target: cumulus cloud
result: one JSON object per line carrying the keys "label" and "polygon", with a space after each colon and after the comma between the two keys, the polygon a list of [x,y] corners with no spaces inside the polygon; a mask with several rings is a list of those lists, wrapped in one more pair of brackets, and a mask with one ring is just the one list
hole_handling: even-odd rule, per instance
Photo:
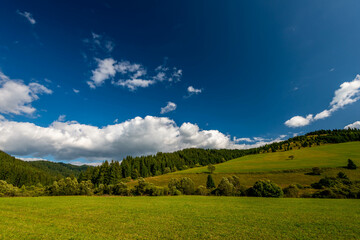
{"label": "cumulus cloud", "polygon": [[[111,82],[113,85],[125,87],[132,91],[136,90],[138,88],[145,88],[158,82],[168,81],[169,82],[176,81],[180,81],[182,74],[182,70],[174,67],[172,72],[170,73],[168,68],[162,65],[161,65],[154,69],[154,74],[149,75],[146,69],[142,64],[134,63],[125,60],[117,61],[112,58],[107,58],[102,60],[100,59],[96,59],[98,65],[96,69],[92,71],[92,75],[91,80],[87,82],[89,86],[93,89],[102,85],[106,80],[111,79]],[[114,78],[116,74],[122,75],[119,80],[115,80]]]}
{"label": "cumulus cloud", "polygon": [[330,108],[326,109],[319,113],[314,116],[310,114],[305,118],[301,116],[297,116],[293,117],[285,122],[285,125],[289,127],[300,127],[308,125],[312,122],[318,120],[330,117],[332,113],[346,106],[346,105],[354,103],[360,99],[360,75],[358,74],[353,81],[349,82],[345,82],[340,85],[340,88],[335,91],[334,96],[330,104]]}
{"label": "cumulus cloud", "polygon": [[177,108],[177,105],[176,104],[172,102],[168,102],[166,106],[162,108],[161,107],[161,112],[159,113],[163,114],[173,111]]}
{"label": "cumulus cloud", "polygon": [[301,116],[295,116],[285,122],[285,125],[289,127],[300,127],[308,125],[313,120],[313,116],[314,115],[310,114],[305,118]]}
{"label": "cumulus cloud", "polygon": [[39,94],[52,94],[52,90],[51,90],[40,84],[36,83],[31,83],[27,85],[19,80],[13,80],[11,79],[1,72],[0,73],[0,112],[7,114],[14,114],[19,115],[26,114],[31,115],[37,110],[30,104],[34,101],[39,99]]}
{"label": "cumulus cloud", "polygon": [[186,122],[179,126],[171,119],[163,117],[158,117],[148,116],[144,118],[138,117],[116,124],[105,126],[100,128],[95,126],[81,124],[75,121],[62,122],[58,121],[53,122],[50,126],[46,127],[39,126],[28,122],[19,122],[4,120],[0,122],[0,149],[11,154],[19,156],[29,156],[40,158],[51,156],[58,160],[71,160],[83,158],[89,161],[95,161],[107,159],[112,159],[119,160],[128,155],[137,156],[141,155],[154,154],[159,151],[166,152],[170,152],[186,148],[206,148],[217,149],[221,148],[236,149],[242,149],[254,147],[281,140],[280,138],[269,141],[258,141],[250,145],[244,144],[238,144],[230,139],[230,136],[224,134],[216,130],[202,130],[195,124]]}
{"label": "cumulus cloud", "polygon": [[96,69],[92,71],[92,75],[91,79],[92,80],[87,82],[90,87],[91,88],[95,89],[96,87],[101,86],[104,82],[106,80],[110,78],[110,77],[114,77],[116,73],[115,66],[115,60],[111,58],[107,58],[102,60],[100,59],[96,59],[98,65]]}
{"label": "cumulus cloud", "polygon": [[79,93],[80,91],[80,90],[73,88],[74,93]]}
{"label": "cumulus cloud", "polygon": [[357,121],[344,127],[344,129],[350,129],[348,128],[355,129],[353,128],[360,129],[360,121]]}
{"label": "cumulus cloud", "polygon": [[27,12],[26,11],[22,12],[21,11],[17,10],[17,14],[19,14],[21,16],[25,17],[32,25],[36,24],[36,21],[33,17],[31,13]]}
{"label": "cumulus cloud", "polygon": [[188,93],[193,94],[197,94],[202,92],[202,90],[200,89],[195,89],[193,86],[189,86],[187,89]]}

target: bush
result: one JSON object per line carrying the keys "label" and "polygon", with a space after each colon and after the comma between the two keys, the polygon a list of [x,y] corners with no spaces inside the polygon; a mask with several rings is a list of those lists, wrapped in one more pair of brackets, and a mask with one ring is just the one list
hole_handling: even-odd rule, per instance
{"label": "bush", "polygon": [[283,196],[283,192],[281,188],[276,184],[272,182],[269,180],[260,180],[255,183],[253,187],[249,188],[247,192],[248,196],[265,197],[281,197]]}
{"label": "bush", "polygon": [[196,195],[200,195],[204,196],[208,195],[208,191],[206,187],[202,185],[199,185],[196,190],[195,193]]}
{"label": "bush", "polygon": [[193,181],[190,178],[184,177],[179,180],[177,179],[171,179],[168,185],[170,192],[171,195],[179,195],[175,190],[175,189],[179,191],[183,194],[190,195],[194,194],[195,190],[195,185]]}
{"label": "bush", "polygon": [[347,168],[350,169],[354,170],[358,168],[357,167],[355,163],[350,159],[348,159],[348,163]]}
{"label": "bush", "polygon": [[284,197],[295,198],[299,197],[299,190],[297,186],[295,185],[289,185],[288,187],[283,189],[284,195]]}
{"label": "bush", "polygon": [[224,177],[223,177],[216,190],[216,195],[229,196],[233,195],[234,189],[234,185],[230,182],[228,178]]}
{"label": "bush", "polygon": [[130,194],[130,190],[127,185],[126,183],[121,182],[119,183],[114,186],[112,191],[114,195],[129,196]]}
{"label": "bush", "polygon": [[8,184],[6,181],[0,180],[0,197],[10,197],[17,196],[19,192],[19,189],[11,184]]}
{"label": "bush", "polygon": [[312,170],[311,175],[321,175],[321,171],[319,167],[313,167]]}

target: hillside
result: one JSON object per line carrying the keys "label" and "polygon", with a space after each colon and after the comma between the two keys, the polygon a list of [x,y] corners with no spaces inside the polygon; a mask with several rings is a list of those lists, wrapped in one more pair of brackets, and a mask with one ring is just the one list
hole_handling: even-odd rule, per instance
{"label": "hillside", "polygon": [[[346,162],[348,158],[360,163],[360,142],[347,142],[349,143],[331,144],[281,152],[266,153],[262,154],[250,155],[238,158],[216,165],[216,169],[214,173],[236,173],[259,172],[280,171],[284,170],[301,169],[316,167],[326,168],[331,167],[342,167],[346,165]],[[199,167],[176,172],[177,174],[200,173],[207,173],[208,171],[207,166],[203,167]],[[290,160],[289,156],[294,156],[294,158]]]}
{"label": "hillside", "polygon": [[[284,187],[293,184],[309,185],[314,182],[325,176],[335,176],[340,171],[344,172],[348,175],[350,179],[356,180],[360,179],[360,170],[350,170],[343,168],[347,163],[347,159],[351,159],[358,165],[360,165],[360,142],[348,142],[350,143],[330,144],[321,146],[305,148],[283,152],[266,153],[246,156],[215,165],[216,169],[213,174],[216,185],[220,182],[221,178],[236,175],[244,185],[249,186],[253,185],[258,179],[269,179]],[[146,178],[146,181],[161,186],[166,186],[171,178],[189,177],[194,181],[196,185],[205,185],[208,173],[207,167],[196,167],[159,176]],[[314,167],[319,167],[323,169],[323,173],[319,176],[306,174]],[[295,156],[293,160],[289,159],[291,155]],[[135,184],[135,180],[129,184],[131,185]]]}
{"label": "hillside", "polygon": [[[181,170],[214,164],[222,163],[239,157],[255,155],[263,153],[279,153],[283,152],[284,156],[280,158],[287,158],[294,150],[311,148],[328,144],[360,141],[360,129],[341,129],[339,130],[321,130],[309,133],[301,136],[297,136],[284,141],[272,143],[261,147],[241,150],[235,149],[197,149],[195,148],[182,150],[171,153],[165,153],[159,152],[155,155],[133,157],[129,156],[123,159],[119,165],[117,162],[107,162],[94,168],[89,169],[81,176],[81,180],[91,180],[93,184],[112,184],[117,182],[124,178],[136,179],[139,177],[145,177],[157,176]],[[287,169],[286,164],[280,164],[277,170],[283,169]],[[265,166],[260,166],[256,171],[260,171]],[[299,168],[308,167],[300,163]],[[230,169],[234,166],[230,165]]]}
{"label": "hillside", "polygon": [[46,185],[50,184],[55,180],[63,178],[67,176],[78,176],[80,172],[87,169],[87,166],[76,166],[68,164],[50,162],[46,161],[27,162],[15,158],[1,151],[0,152],[0,179],[19,187],[23,185],[29,186],[39,184]]}

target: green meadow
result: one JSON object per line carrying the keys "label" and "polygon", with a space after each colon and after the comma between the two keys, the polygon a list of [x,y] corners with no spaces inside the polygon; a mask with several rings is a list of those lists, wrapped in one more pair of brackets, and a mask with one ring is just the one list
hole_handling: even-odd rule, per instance
{"label": "green meadow", "polygon": [[347,199],[275,199],[257,198],[184,196],[172,197],[84,197],[49,197],[27,198],[0,198],[0,239],[190,239],[194,238],[205,239],[360,239],[360,201]]}
{"label": "green meadow", "polygon": [[[360,142],[347,142],[349,143],[331,144],[282,152],[269,153],[250,155],[235,159],[219,164],[214,165],[216,168],[212,175],[216,184],[220,182],[223,177],[237,176],[242,184],[248,187],[252,186],[258,179],[267,179],[271,180],[282,187],[285,187],[291,184],[300,184],[306,186],[318,181],[325,176],[331,177],[335,177],[339,171],[343,172],[352,180],[360,180],[360,169],[354,170],[349,170],[344,168],[347,163],[347,159],[351,159],[358,165],[360,165]],[[199,167],[178,171],[168,174],[146,178],[146,181],[159,186],[167,186],[169,181],[173,178],[189,177],[193,180],[196,186],[201,185],[206,185],[208,171],[207,167]],[[322,168],[322,175],[308,175],[312,167],[318,167]],[[136,184],[135,180],[129,183],[131,187]],[[288,158],[291,154],[295,157],[292,160]]]}
{"label": "green meadow", "polygon": [[[288,151],[251,155],[246,156],[228,161],[224,163],[216,165],[216,169],[213,173],[236,173],[259,172],[279,171],[293,169],[302,169],[316,167],[324,168],[329,167],[342,167],[346,165],[349,158],[360,164],[360,142],[347,142],[349,143],[333,144],[329,144],[315,147],[311,147]],[[208,172],[207,167],[199,167],[177,172],[174,173],[178,174],[199,173],[204,173]],[[294,155],[294,159],[290,160],[289,156]]]}

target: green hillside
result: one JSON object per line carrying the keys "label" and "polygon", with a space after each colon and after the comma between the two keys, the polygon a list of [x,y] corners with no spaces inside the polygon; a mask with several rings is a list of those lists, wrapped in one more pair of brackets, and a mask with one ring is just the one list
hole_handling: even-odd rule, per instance
{"label": "green hillside", "polygon": [[[262,172],[277,171],[295,169],[302,169],[316,167],[326,168],[329,167],[341,167],[345,166],[349,158],[360,164],[360,142],[347,142],[349,143],[331,144],[309,148],[305,148],[283,152],[266,153],[262,154],[250,155],[238,158],[216,165],[216,169],[214,173],[235,173],[258,172]],[[198,167],[177,172],[177,174],[200,173],[207,173],[208,171],[207,167]],[[291,161],[288,156],[295,156]]]}
{"label": "green hillside", "polygon": [[0,180],[5,180],[6,182],[14,185],[20,187],[23,185],[28,186],[35,185],[39,183],[43,185],[50,185],[53,181],[69,176],[78,176],[80,172],[86,170],[89,166],[76,166],[68,164],[50,162],[46,161],[42,161],[30,162],[23,161],[11,156],[4,152],[0,151]]}
{"label": "green hillside", "polygon": [[[217,185],[223,177],[229,177],[235,175],[240,179],[240,182],[246,186],[252,186],[258,179],[269,179],[283,187],[293,184],[299,184],[307,186],[318,181],[322,177],[327,176],[331,177],[336,176],[339,171],[345,172],[350,179],[355,180],[360,180],[360,169],[354,170],[350,170],[343,168],[347,163],[347,159],[351,159],[360,167],[360,142],[347,142],[349,143],[331,144],[282,152],[266,153],[246,156],[215,165],[216,169],[212,175]],[[159,186],[167,186],[168,182],[173,178],[189,177],[194,181],[196,186],[201,185],[206,185],[206,181],[208,173],[207,167],[198,167],[163,175],[146,178],[146,181]],[[308,175],[312,167],[321,167],[323,172],[321,175]],[[128,183],[132,186],[137,182],[135,181]],[[291,155],[295,156],[293,160],[289,159]]]}

